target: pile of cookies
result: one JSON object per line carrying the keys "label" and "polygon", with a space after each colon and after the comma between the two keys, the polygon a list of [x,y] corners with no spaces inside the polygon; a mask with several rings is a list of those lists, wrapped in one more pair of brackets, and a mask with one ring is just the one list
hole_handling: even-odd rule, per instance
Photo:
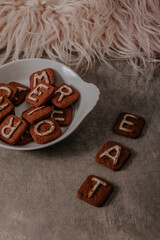
{"label": "pile of cookies", "polygon": [[[62,132],[60,126],[67,126],[71,123],[72,119],[72,104],[79,99],[80,95],[78,91],[72,87],[64,83],[61,83],[55,86],[54,70],[47,68],[34,73],[30,77],[30,88],[16,82],[11,82],[8,84],[0,84],[0,139],[5,142],[11,145],[24,145],[34,140],[38,144],[43,144],[53,140],[61,136]],[[22,118],[16,117],[14,109],[25,101],[32,106],[28,109],[22,113]]]}
{"label": "pile of cookies", "polygon": [[[97,207],[101,207],[105,202],[111,193],[113,189],[113,185],[109,182],[103,179],[93,175],[91,175],[87,177],[87,178],[84,182],[79,189],[77,193],[77,197],[86,202],[92,205]],[[96,156],[96,161],[101,164],[110,169],[115,171],[120,169],[124,164],[127,160],[131,154],[130,150],[118,143],[112,141],[108,141],[99,151]],[[145,122],[144,118],[133,114],[127,113],[121,113],[118,117],[113,129],[114,132],[120,135],[131,138],[138,138],[141,132]]]}
{"label": "pile of cookies", "polygon": [[[34,140],[38,144],[43,144],[53,140],[61,136],[62,132],[60,126],[68,126],[72,120],[72,108],[71,104],[78,100],[80,96],[79,92],[72,87],[64,83],[61,83],[55,86],[54,71],[49,68],[33,73],[30,77],[30,88],[16,82],[11,82],[8,84],[0,84],[0,139],[5,142],[12,145],[16,144],[20,145],[24,145]],[[103,205],[113,189],[113,185],[109,182],[103,179],[93,175],[89,175],[77,192],[77,197],[97,207],[99,207]],[[106,167],[115,171],[121,168],[130,156],[130,150],[118,143],[109,140],[99,151],[96,156],[96,161]],[[116,133],[126,137],[135,138],[139,137],[145,122],[143,117],[128,113],[121,113],[118,118],[114,126],[113,131]],[[18,106],[25,101],[33,106],[22,113],[22,118],[17,117],[13,109]]]}

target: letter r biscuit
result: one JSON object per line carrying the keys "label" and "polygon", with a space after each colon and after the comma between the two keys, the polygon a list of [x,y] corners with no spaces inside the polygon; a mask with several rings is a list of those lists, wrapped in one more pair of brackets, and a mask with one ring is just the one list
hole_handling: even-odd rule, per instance
{"label": "letter r biscuit", "polygon": [[57,107],[61,108],[65,108],[72,104],[74,102],[79,99],[80,95],[78,91],[70,86],[66,84],[62,83],[61,83],[57,85],[54,92],[53,97],[51,100],[52,100],[52,104],[56,106]]}
{"label": "letter r biscuit", "polygon": [[9,144],[12,145],[16,144],[27,129],[28,125],[25,121],[21,119],[14,115],[9,115],[2,123],[0,126],[0,139]]}

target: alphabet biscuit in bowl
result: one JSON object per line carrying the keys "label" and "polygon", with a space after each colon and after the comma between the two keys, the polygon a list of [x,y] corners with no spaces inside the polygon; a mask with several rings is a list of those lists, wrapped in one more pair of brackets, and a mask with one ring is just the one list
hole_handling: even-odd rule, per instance
{"label": "alphabet biscuit in bowl", "polygon": [[[0,142],[0,147],[16,150],[34,150],[44,148],[60,142],[71,134],[72,134],[84,119],[95,106],[99,98],[100,93],[98,88],[94,84],[88,83],[84,81],[73,71],[69,68],[63,64],[58,62],[46,59],[35,59],[27,59],[15,61],[4,65],[0,67],[0,77],[1,75],[0,83],[4,84],[8,84],[12,81],[23,85],[30,88],[30,81],[29,79],[32,74],[37,72],[42,69],[50,69],[54,70],[54,75],[55,79],[54,85],[48,85],[54,88],[62,83],[70,87],[79,93],[79,100],[75,99],[75,103],[69,103],[69,106],[72,106],[72,116],[70,124],[64,127],[62,125],[61,130],[62,134],[58,137],[50,141],[43,144],[38,144],[34,141],[30,142],[25,145],[20,145],[16,144],[14,145],[10,145],[5,142],[1,139]],[[15,115],[20,118],[21,118],[23,112],[32,107],[28,102],[25,101],[17,107],[15,107]],[[52,98],[55,97],[51,94],[47,99],[45,105],[53,106]],[[68,90],[62,89],[63,98],[62,99],[66,101],[67,97],[64,93],[67,93]],[[39,98],[41,101],[43,94],[40,93],[44,91],[41,87],[38,91],[39,95]],[[47,85],[45,81],[41,83],[41,79],[41,78],[37,80],[37,84],[42,84]],[[44,118],[37,121],[41,121],[52,117],[50,116]],[[56,118],[64,118],[59,115],[55,115]],[[34,98],[38,96],[33,94],[34,95],[30,96]],[[56,94],[60,96],[60,92]],[[41,102],[40,107],[42,103],[44,104],[44,101]]]}

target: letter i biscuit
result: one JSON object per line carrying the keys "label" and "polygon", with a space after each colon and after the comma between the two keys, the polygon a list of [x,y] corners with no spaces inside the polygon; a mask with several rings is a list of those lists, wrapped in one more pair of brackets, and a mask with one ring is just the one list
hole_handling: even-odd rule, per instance
{"label": "letter i biscuit", "polygon": [[27,87],[23,85],[16,82],[10,82],[9,84],[14,87],[16,87],[18,91],[16,96],[15,97],[14,102],[13,100],[13,104],[16,106],[19,106],[24,101],[27,94],[29,93],[30,89]]}
{"label": "letter i biscuit", "polygon": [[28,123],[32,124],[40,121],[41,120],[45,119],[50,116],[52,112],[52,108],[50,106],[46,106],[44,105],[40,107],[32,107],[23,112],[22,115],[23,119],[25,119]]}
{"label": "letter i biscuit", "polygon": [[58,85],[57,85],[54,92],[53,98],[51,99],[53,104],[54,105],[60,108],[65,108],[72,104],[74,102],[79,99],[80,95],[78,91],[70,86],[66,84],[62,83]]}
{"label": "letter i biscuit", "polygon": [[54,71],[52,69],[48,68],[46,69],[45,69],[38,71],[34,73],[30,76],[30,88],[32,89],[36,87],[39,83],[43,83],[51,85],[54,85]]}
{"label": "letter i biscuit", "polygon": [[14,115],[10,115],[1,123],[0,128],[0,139],[1,139],[5,142],[11,145],[13,145],[17,143],[20,139],[21,137],[27,129],[28,125],[25,121],[21,119]]}
{"label": "letter i biscuit", "polygon": [[123,136],[133,138],[137,138],[141,133],[143,127],[145,123],[145,122],[144,118],[133,114],[127,113],[121,113],[118,117],[113,129],[114,132]]}
{"label": "letter i biscuit", "polygon": [[130,155],[130,150],[129,150],[125,147],[117,143],[112,141],[108,141],[100,150],[97,154],[96,157],[96,161],[101,164],[115,171],[120,169],[124,164],[126,162]]}
{"label": "letter i biscuit", "polygon": [[87,177],[87,178],[83,183],[79,189],[77,193],[77,197],[86,202],[96,207],[100,207],[103,205],[110,195],[113,189],[113,187],[111,183],[107,181],[103,180],[103,179],[93,175],[91,175]]}

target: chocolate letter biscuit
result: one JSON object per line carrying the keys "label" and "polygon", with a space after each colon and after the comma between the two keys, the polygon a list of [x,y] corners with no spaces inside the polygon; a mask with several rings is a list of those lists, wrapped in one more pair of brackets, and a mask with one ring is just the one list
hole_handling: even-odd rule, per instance
{"label": "chocolate letter biscuit", "polygon": [[16,144],[19,140],[26,130],[28,126],[28,124],[23,120],[14,115],[9,115],[2,123],[0,126],[0,138],[5,142],[12,145]]}
{"label": "chocolate letter biscuit", "polygon": [[113,189],[113,187],[111,183],[107,181],[104,181],[103,179],[93,175],[91,175],[87,177],[87,178],[84,182],[79,189],[77,193],[77,197],[86,202],[92,205],[97,207],[101,207],[105,202],[109,196]]}
{"label": "chocolate letter biscuit", "polygon": [[41,120],[42,120],[50,116],[52,112],[52,108],[50,106],[46,106],[44,105],[40,107],[32,107],[28,109],[22,113],[22,117],[28,122],[31,124],[38,122]]}
{"label": "chocolate letter biscuit", "polygon": [[72,104],[74,102],[79,99],[80,95],[78,91],[70,86],[66,84],[62,83],[56,86],[52,100],[53,105],[54,105],[60,108],[65,108]]}
{"label": "chocolate letter biscuit", "polygon": [[127,113],[121,113],[118,117],[118,118],[114,126],[113,131],[118,134],[125,136],[125,137],[136,138],[140,135],[141,132],[145,122],[144,118],[133,114]]}
{"label": "chocolate letter biscuit", "polygon": [[96,157],[96,161],[105,166],[113,170],[118,170],[122,167],[129,157],[130,156],[130,152],[128,149],[117,143],[112,141],[108,141],[100,150],[97,154]]}
{"label": "chocolate letter biscuit", "polygon": [[48,118],[48,119],[43,120],[35,124],[31,125],[30,130],[30,132],[34,141],[38,144],[43,144],[51,141],[59,137],[62,133],[60,128],[56,121],[52,118]]}
{"label": "chocolate letter biscuit", "polygon": [[9,84],[0,84],[0,96],[4,96],[8,97],[12,102],[14,100],[17,93],[18,92],[17,88]]}
{"label": "chocolate letter biscuit", "polygon": [[29,92],[25,99],[27,103],[28,103],[36,107],[39,107],[45,104],[52,96],[54,91],[54,87],[50,85],[42,83],[39,84],[33,89]]}
{"label": "chocolate letter biscuit", "polygon": [[16,82],[10,82],[9,85],[10,85],[17,88],[18,91],[13,102],[13,103],[15,106],[19,106],[25,99],[26,96],[30,90],[29,88],[23,85]]}
{"label": "chocolate letter biscuit", "polygon": [[36,87],[39,83],[43,83],[51,85],[54,85],[54,71],[52,69],[48,68],[46,69],[44,69],[40,71],[38,71],[34,73],[30,76],[30,88],[32,89]]}

